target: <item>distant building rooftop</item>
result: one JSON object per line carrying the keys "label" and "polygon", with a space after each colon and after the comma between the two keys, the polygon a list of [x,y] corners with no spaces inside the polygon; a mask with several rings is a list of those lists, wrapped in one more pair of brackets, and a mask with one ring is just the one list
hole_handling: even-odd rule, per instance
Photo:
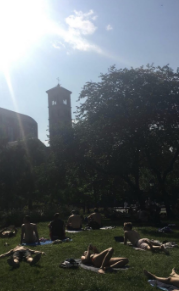
{"label": "distant building rooftop", "polygon": [[50,89],[45,92],[48,93],[52,91],[60,90],[64,90],[70,93],[71,95],[72,92],[66,89],[58,84],[57,86]]}
{"label": "distant building rooftop", "polygon": [[22,118],[26,119],[30,119],[34,122],[37,123],[33,118],[27,115],[16,112],[8,109],[2,108],[0,106],[0,113],[4,113],[2,114],[5,115],[9,117],[16,115],[18,115]]}

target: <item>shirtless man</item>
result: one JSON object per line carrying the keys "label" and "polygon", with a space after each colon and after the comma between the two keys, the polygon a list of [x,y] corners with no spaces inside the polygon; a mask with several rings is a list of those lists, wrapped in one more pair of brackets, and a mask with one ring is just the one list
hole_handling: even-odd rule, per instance
{"label": "shirtless man", "polygon": [[131,222],[127,222],[125,223],[124,224],[124,244],[126,245],[128,240],[136,247],[146,250],[155,251],[164,251],[167,255],[168,253],[168,252],[163,245],[158,245],[160,244],[155,243],[149,239],[147,238],[142,238],[141,240],[139,233],[134,230],[132,230],[132,224]]}
{"label": "shirtless man", "polygon": [[21,238],[20,243],[21,245],[24,241],[26,244],[30,244],[33,243],[38,242],[38,244],[40,244],[39,237],[36,224],[30,223],[30,218],[27,214],[24,219],[24,224],[22,224],[21,229]]}
{"label": "shirtless man", "polygon": [[99,209],[94,209],[94,213],[93,213],[90,215],[88,217],[89,227],[91,222],[91,225],[93,225],[93,222],[97,223],[97,227],[99,228],[101,227],[101,223],[102,219],[101,220],[101,215],[98,210]]}
{"label": "shirtless man", "polygon": [[[4,254],[0,255],[0,258],[2,258],[6,257],[11,256],[7,261],[10,266],[15,267],[19,267],[19,264],[22,259],[23,259],[28,263],[32,265],[36,264],[40,259],[42,257],[40,256],[45,254],[44,252],[36,251],[26,248],[22,246],[17,246],[13,249],[12,249],[8,252]],[[34,257],[32,257],[32,254],[36,254],[36,256]]]}
{"label": "shirtless man", "polygon": [[75,210],[72,210],[72,215],[68,218],[67,225],[67,229],[70,230],[80,230],[82,225],[82,223],[80,215],[77,215]]}
{"label": "shirtless man", "polygon": [[[121,268],[125,266],[128,262],[128,259],[126,258],[120,257],[116,257],[112,258],[113,253],[114,251],[112,247],[109,248],[99,253],[99,252],[95,246],[92,246],[91,243],[88,247],[87,251],[85,251],[83,256],[81,256],[81,259],[82,263],[87,264],[91,263],[92,264],[99,269],[98,273],[104,274],[107,269],[110,268]],[[92,253],[92,255],[90,251],[94,252]]]}
{"label": "shirtless man", "polygon": [[[179,275],[176,273],[175,268],[173,268],[171,273],[168,278],[158,277],[155,275],[145,270],[144,269],[144,274],[146,275],[148,279],[152,279],[157,280],[163,283],[175,286],[178,288],[179,288]],[[172,291],[178,291],[179,289],[175,289]]]}

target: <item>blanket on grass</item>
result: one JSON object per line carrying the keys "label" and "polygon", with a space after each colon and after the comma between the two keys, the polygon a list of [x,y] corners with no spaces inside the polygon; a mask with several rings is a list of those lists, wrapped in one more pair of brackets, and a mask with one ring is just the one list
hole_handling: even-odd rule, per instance
{"label": "blanket on grass", "polygon": [[157,287],[162,290],[167,291],[171,291],[175,289],[176,290],[178,290],[177,287],[173,286],[174,285],[169,285],[161,282],[157,280],[148,280],[149,284],[154,287]]}
{"label": "blanket on grass", "polygon": [[83,231],[82,229],[80,230],[65,230],[65,232],[75,234],[75,233],[79,233]]}
{"label": "blanket on grass", "polygon": [[[86,228],[79,230],[66,230],[67,233],[75,233],[73,234],[78,233],[79,233],[86,230],[92,230],[92,228],[90,227],[86,227]],[[116,227],[114,226],[103,226],[105,227],[101,227],[100,230],[106,230],[113,229]]]}
{"label": "blanket on grass", "polygon": [[101,227],[100,230],[104,230],[113,229],[116,227],[114,226],[103,226],[105,227]]}
{"label": "blanket on grass", "polygon": [[[61,241],[59,240],[53,241],[49,240],[43,241],[40,242],[40,245],[42,245],[55,244],[62,242],[69,242],[73,240],[71,238],[67,238]],[[35,243],[27,244],[29,243],[23,243],[20,245],[25,246],[38,246],[39,245],[36,241]]]}
{"label": "blanket on grass", "polygon": [[[74,260],[78,262],[80,267],[86,270],[92,271],[94,272],[98,272],[99,269],[101,269],[93,266],[94,265],[88,264],[83,264],[80,259],[78,259]],[[127,270],[130,268],[127,266],[123,268],[111,268],[110,271],[114,272]]]}

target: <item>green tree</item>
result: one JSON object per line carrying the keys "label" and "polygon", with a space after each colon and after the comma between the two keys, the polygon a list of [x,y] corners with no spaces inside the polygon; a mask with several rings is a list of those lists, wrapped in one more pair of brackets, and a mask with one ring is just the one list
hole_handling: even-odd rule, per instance
{"label": "green tree", "polygon": [[139,200],[142,201],[143,197],[141,189],[140,172],[141,167],[148,167],[156,177],[168,211],[169,211],[168,205],[169,195],[166,190],[166,181],[167,175],[171,172],[179,152],[179,134],[178,130],[179,116],[178,106],[179,100],[179,74],[172,71],[168,66],[160,67],[148,66],[145,68],[141,67],[136,69],[123,69],[117,70],[114,66],[110,68],[107,74],[100,74],[101,81],[97,83],[91,82],[86,83],[79,97],[79,101],[85,100],[77,109],[78,128],[78,132],[81,143],[81,147],[85,148],[85,157],[93,164],[94,168],[109,175],[117,176],[123,179],[131,188]]}

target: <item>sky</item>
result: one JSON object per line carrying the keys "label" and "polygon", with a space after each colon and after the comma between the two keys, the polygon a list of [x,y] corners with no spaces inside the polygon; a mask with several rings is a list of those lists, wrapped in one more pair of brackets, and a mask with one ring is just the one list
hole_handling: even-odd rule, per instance
{"label": "sky", "polygon": [[59,80],[60,85],[72,92],[71,96],[72,118],[75,119],[75,113],[79,95],[86,82],[91,81],[98,82],[100,73],[107,73],[108,68],[116,64],[116,68],[137,67],[151,63],[162,66],[168,64],[175,70],[179,67],[179,0],[59,0],[0,0],[0,107],[11,110],[31,116],[38,124],[38,136],[41,141],[47,144],[48,124],[48,104],[46,91],[56,86]]}

